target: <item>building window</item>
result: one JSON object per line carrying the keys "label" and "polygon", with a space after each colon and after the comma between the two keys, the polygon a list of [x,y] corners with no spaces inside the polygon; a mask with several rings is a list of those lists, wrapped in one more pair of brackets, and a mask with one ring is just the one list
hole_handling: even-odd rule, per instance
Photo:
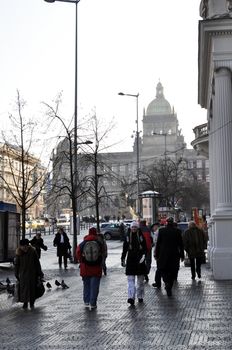
{"label": "building window", "polygon": [[197,168],[202,168],[202,160],[197,160]]}

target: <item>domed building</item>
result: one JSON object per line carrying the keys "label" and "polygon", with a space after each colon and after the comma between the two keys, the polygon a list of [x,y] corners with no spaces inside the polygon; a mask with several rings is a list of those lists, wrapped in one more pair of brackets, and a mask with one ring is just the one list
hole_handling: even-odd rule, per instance
{"label": "domed building", "polygon": [[[113,175],[113,180],[109,177],[100,177],[98,181],[103,186],[107,195],[104,202],[100,203],[99,210],[101,216],[118,217],[124,216],[129,218],[132,214],[127,197],[123,198],[121,194],[127,190],[122,188],[122,184],[130,183],[134,183],[134,187],[131,191],[133,200],[137,198],[137,191],[143,192],[142,188],[135,188],[136,183],[138,187],[138,173],[141,173],[149,167],[154,165],[155,161],[161,159],[171,159],[175,162],[181,158],[185,160],[187,169],[195,173],[198,180],[208,181],[208,166],[204,156],[199,156],[194,149],[187,149],[183,136],[179,127],[177,116],[173,108],[165,98],[162,84],[159,81],[156,87],[156,96],[148,105],[147,109],[144,109],[143,116],[143,132],[139,137],[138,143],[139,149],[137,153],[137,138],[134,139],[133,151],[98,153],[98,161],[105,165],[101,172],[108,174],[110,171]],[[54,161],[53,178],[59,179],[61,175],[59,164],[64,170],[63,151],[63,147],[57,146]],[[88,198],[85,204],[82,200],[82,204],[86,209],[81,212],[83,216],[95,216],[95,209],[92,203],[92,198]],[[62,212],[63,208],[70,206],[70,200],[67,196],[67,200],[62,202],[61,207],[54,209],[54,217],[57,211]],[[83,172],[84,176],[87,174],[94,178],[94,167],[90,167]],[[68,178],[70,169],[66,169],[66,175],[62,177]],[[81,162],[81,154],[77,154],[80,158]]]}
{"label": "domed building", "polygon": [[161,82],[158,82],[156,89],[156,98],[150,102],[143,116],[143,136],[141,148],[141,158],[149,158],[152,156],[162,157],[167,156],[170,158],[172,158],[182,153],[186,146],[183,135],[181,135],[181,130],[179,130],[177,116],[174,111],[169,102],[165,99],[163,89]]}

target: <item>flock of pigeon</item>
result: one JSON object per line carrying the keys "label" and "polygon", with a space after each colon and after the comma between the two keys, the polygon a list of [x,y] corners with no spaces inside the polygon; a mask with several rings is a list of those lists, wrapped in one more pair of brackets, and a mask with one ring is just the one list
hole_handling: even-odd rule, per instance
{"label": "flock of pigeon", "polygon": [[[0,282],[0,292],[3,291],[7,291],[8,294],[14,296],[15,288],[15,284],[11,282],[9,278],[7,276],[5,283]],[[61,287],[62,289],[66,289],[70,287],[62,280],[60,283],[58,280],[55,280],[55,286],[57,287]],[[46,284],[46,287],[49,289],[47,290],[51,290],[52,286],[48,281]]]}

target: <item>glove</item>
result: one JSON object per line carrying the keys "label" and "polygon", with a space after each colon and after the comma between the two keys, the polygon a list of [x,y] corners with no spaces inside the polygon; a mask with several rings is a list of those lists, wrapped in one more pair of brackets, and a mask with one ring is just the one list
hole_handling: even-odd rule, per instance
{"label": "glove", "polygon": [[48,247],[47,249],[47,246],[44,246],[44,250],[47,251]]}
{"label": "glove", "polygon": [[124,259],[121,260],[121,265],[122,267],[126,267],[126,264]]}

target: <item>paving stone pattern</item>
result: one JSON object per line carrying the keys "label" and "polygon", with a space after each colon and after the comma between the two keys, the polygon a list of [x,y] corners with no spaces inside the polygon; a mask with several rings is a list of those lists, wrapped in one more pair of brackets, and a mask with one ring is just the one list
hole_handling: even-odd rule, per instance
{"label": "paving stone pattern", "polygon": [[[150,282],[145,286],[145,297],[143,305],[136,302],[135,307],[127,305],[127,287],[126,276],[121,268],[109,269],[109,274],[102,278],[97,310],[90,311],[84,308],[82,298],[82,282],[77,268],[71,268],[67,271],[51,270],[46,270],[46,277],[53,286],[51,290],[47,290],[44,296],[37,300],[34,310],[23,311],[22,304],[12,304],[12,297],[7,297],[6,293],[0,293],[0,349],[15,350],[48,350],[64,350],[79,349],[87,350],[91,349],[102,350],[130,349],[137,350],[153,349],[166,350],[225,350],[232,349],[232,281],[213,281],[210,270],[204,264],[201,281],[197,280],[192,282],[189,268],[180,267],[178,282],[175,286],[172,297],[168,298],[163,287],[159,290],[155,290],[151,285],[153,281],[153,274],[151,274]],[[71,288],[62,290],[54,285],[54,279],[63,280]]]}

